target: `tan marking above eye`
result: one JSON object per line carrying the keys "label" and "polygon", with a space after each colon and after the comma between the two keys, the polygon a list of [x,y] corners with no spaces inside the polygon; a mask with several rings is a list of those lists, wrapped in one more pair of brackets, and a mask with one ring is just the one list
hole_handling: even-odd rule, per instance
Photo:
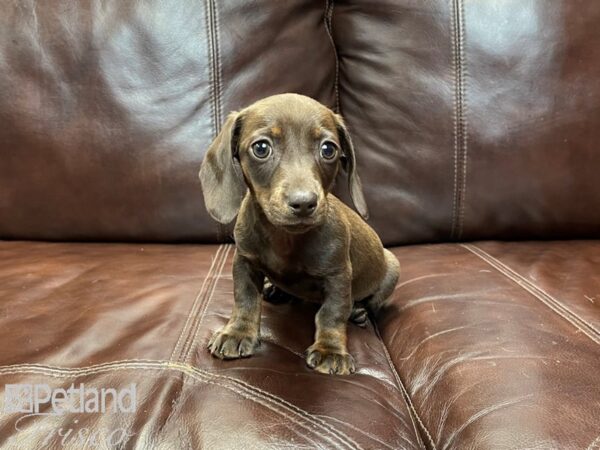
{"label": "tan marking above eye", "polygon": [[321,127],[315,127],[317,128],[313,128],[312,133],[314,139],[320,139],[322,135],[322,131]]}
{"label": "tan marking above eye", "polygon": [[282,133],[282,129],[280,127],[276,126],[275,126],[270,129],[270,130],[273,137],[281,137]]}

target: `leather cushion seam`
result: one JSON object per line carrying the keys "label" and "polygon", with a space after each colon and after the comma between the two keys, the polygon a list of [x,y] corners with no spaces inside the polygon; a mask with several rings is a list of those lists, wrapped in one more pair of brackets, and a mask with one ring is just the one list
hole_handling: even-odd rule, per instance
{"label": "leather cushion seam", "polygon": [[182,343],[182,339],[185,334],[187,342],[188,329],[193,317],[196,317],[200,298],[204,295],[206,285],[219,258],[220,253],[224,246],[223,245],[219,245],[215,253],[212,257],[211,265],[196,296],[189,313],[188,314],[185,322],[174,347],[169,360],[172,361],[179,358],[180,346]]}
{"label": "leather cushion seam", "polygon": [[325,13],[324,21],[326,30],[332,45],[335,61],[335,74],[334,83],[335,105],[335,109],[337,113],[340,113],[339,79],[339,56],[333,35],[332,26],[332,20],[334,8],[334,0],[326,0]]}
{"label": "leather cushion seam", "polygon": [[483,250],[476,246],[471,244],[461,244],[462,247],[474,254],[525,290],[535,297],[552,311],[570,323],[596,343],[600,345],[600,332],[591,324],[567,307],[559,300],[550,295],[502,262]]}
{"label": "leather cushion seam", "polygon": [[201,302],[200,313],[196,320],[196,324],[192,325],[190,336],[190,342],[184,354],[182,351],[182,361],[187,362],[191,354],[191,351],[195,343],[205,315],[209,305],[214,295],[218,283],[223,271],[223,269],[227,260],[229,252],[233,245],[231,244],[227,244],[221,258],[218,270],[204,296],[205,299]]}
{"label": "leather cushion seam", "polygon": [[[379,329],[375,320],[374,319],[373,324],[375,332],[382,346],[387,362],[396,382],[397,386],[401,393],[410,412],[411,419],[412,421],[413,415],[422,431],[425,435],[432,450],[436,450],[436,447],[430,433],[416,410],[412,401],[393,362],[386,345],[381,336]],[[414,428],[418,438],[420,438],[420,433]]]}
{"label": "leather cushion seam", "polygon": [[464,4],[462,0],[453,0],[451,15],[451,41],[454,78],[454,112],[453,116],[454,124],[454,180],[451,237],[458,240],[462,239],[465,210],[465,201],[467,186],[467,172],[468,138],[466,115],[465,117],[466,104],[465,81],[466,75],[464,18]]}

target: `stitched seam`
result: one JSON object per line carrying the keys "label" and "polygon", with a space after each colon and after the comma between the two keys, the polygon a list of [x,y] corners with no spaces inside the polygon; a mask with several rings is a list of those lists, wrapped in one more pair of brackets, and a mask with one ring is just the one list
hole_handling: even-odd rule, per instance
{"label": "stitched seam", "polygon": [[[8,366],[0,370],[0,375],[13,374],[36,373],[59,378],[66,378],[108,372],[117,370],[138,369],[171,370],[186,374],[197,380],[222,387],[262,405],[319,436],[324,438],[335,445],[335,441],[312,430],[302,422],[293,418],[295,416],[328,433],[350,448],[360,448],[357,443],[355,447],[344,441],[343,437],[350,439],[334,427],[300,408],[270,394],[266,396],[252,391],[253,386],[236,379],[215,374],[188,365],[157,360],[146,360],[145,363],[124,364],[120,363],[109,363],[77,369],[57,368],[47,367],[48,371],[42,370],[36,365],[30,365],[27,370],[25,365],[20,365],[20,370],[6,370],[17,366]],[[227,379],[238,385],[239,389],[215,381],[215,379]],[[273,407],[273,404],[290,412],[292,417]]]}
{"label": "stitched seam", "polygon": [[253,391],[260,395],[267,397],[272,401],[281,404],[286,407],[296,410],[298,414],[305,416],[311,420],[318,422],[325,427],[329,428],[332,433],[334,434],[349,447],[360,449],[360,445],[349,436],[326,422],[317,416],[315,416],[287,401],[282,398],[270,393],[250,384],[238,379],[224,375],[218,375],[214,374],[215,377],[229,380],[230,381],[243,386],[248,389]]}
{"label": "stitched seam", "polygon": [[600,338],[594,334],[600,335],[600,333],[597,329],[561,303],[558,299],[556,299],[500,261],[478,247],[473,245],[469,245],[461,244],[461,246],[477,256],[505,276],[510,279],[523,289],[531,294],[558,315],[573,325],[596,343],[600,345]]}
{"label": "stitched seam", "polygon": [[217,113],[215,99],[215,83],[214,57],[213,54],[214,52],[212,36],[212,26],[210,10],[211,6],[210,0],[205,0],[205,23],[207,31],[207,45],[209,60],[209,75],[210,79],[209,86],[209,100],[211,111],[213,137],[216,137],[218,133],[218,128],[216,116]]}
{"label": "stitched seam", "polygon": [[211,0],[212,8],[213,33],[215,62],[216,86],[216,94],[215,99],[217,110],[217,115],[216,119],[218,124],[217,131],[221,131],[222,116],[222,112],[221,108],[222,104],[222,78],[220,50],[220,44],[219,40],[220,32],[220,24],[218,12],[218,1]]}
{"label": "stitched seam", "polygon": [[397,385],[405,401],[406,405],[409,409],[411,420],[417,436],[420,440],[421,435],[416,428],[413,420],[413,416],[416,419],[419,426],[425,435],[432,450],[436,450],[436,447],[430,433],[421,419],[405,387],[393,362],[386,345],[383,340],[376,321],[372,320],[375,332],[379,340],[380,341],[390,369],[391,370]]}
{"label": "stitched seam", "polygon": [[515,282],[541,300],[554,304],[555,307],[561,310],[564,314],[573,316],[571,319],[578,322],[584,327],[590,328],[590,331],[600,336],[600,331],[592,324],[588,322],[576,313],[572,311],[559,300],[555,298],[505,264],[482,249],[474,245],[464,245],[462,246],[468,249],[473,249],[481,253],[483,257],[487,257],[490,261],[484,259],[488,264],[495,263],[506,271],[505,275],[507,276],[512,275]]}
{"label": "stitched seam", "polygon": [[220,245],[215,253],[212,257],[211,265],[196,296],[186,320],[185,324],[180,333],[178,339],[169,359],[172,361],[174,360],[175,356],[178,352],[184,334],[187,336],[188,327],[192,319],[197,313],[197,309],[199,300],[203,293],[206,286],[207,282],[210,277],[215,266],[216,261],[223,247],[224,246]]}
{"label": "stitched seam", "polygon": [[[220,255],[218,261],[215,266],[215,270],[211,276],[210,280],[200,302],[199,303],[198,312],[203,311],[207,297],[214,291],[214,287],[218,281],[221,274],[223,263],[226,258],[228,245],[224,244],[224,250]],[[193,344],[197,330],[199,318],[199,313],[192,320],[190,331],[182,348],[181,355],[181,361],[184,363]]]}
{"label": "stitched seam", "polygon": [[336,45],[334,39],[332,29],[332,19],[334,8],[334,0],[326,0],[325,15],[324,17],[325,27],[331,43],[333,49],[335,61],[334,96],[335,94],[335,109],[337,113],[340,113],[339,80],[339,56]]}
{"label": "stitched seam", "polygon": [[465,97],[465,86],[466,68],[464,52],[464,5],[462,0],[453,0],[452,5],[451,24],[452,54],[455,90],[454,105],[454,177],[453,210],[451,238],[458,240],[462,238],[465,210],[466,183],[467,169],[467,125],[465,117],[466,102]]}
{"label": "stitched seam", "polygon": [[[198,315],[206,298],[207,294],[210,290],[212,285],[215,281],[215,274],[224,256],[225,251],[223,251],[215,255],[215,262],[213,271],[207,274],[205,279],[206,287],[203,291],[197,304],[197,307],[193,315],[190,316],[190,324],[188,328],[188,332],[185,336],[185,339],[182,343],[177,360],[180,361],[186,356],[191,344],[190,341],[195,330],[195,325],[198,319]],[[222,245],[223,250],[225,250],[225,245]]]}
{"label": "stitched seam", "polygon": [[189,330],[190,330],[181,348],[180,356],[177,361],[185,362],[192,346],[194,341],[199,319],[199,312],[203,310],[203,306],[210,292],[214,290],[214,286],[220,276],[220,270],[222,270],[222,265],[227,255],[227,245],[224,245],[224,251],[218,256],[218,262],[214,265],[217,269],[211,274],[210,279],[204,292],[201,299],[198,304],[198,308],[195,315],[192,319]]}
{"label": "stitched seam", "polygon": [[7,370],[19,370],[24,369],[29,370],[31,369],[36,370],[38,369],[52,371],[69,371],[86,370],[94,368],[99,368],[117,365],[122,365],[128,363],[146,363],[151,364],[162,363],[165,361],[150,359],[122,359],[124,360],[119,360],[102,363],[90,366],[76,367],[72,368],[32,363],[8,365],[0,366],[0,375]]}
{"label": "stitched seam", "polygon": [[458,112],[459,108],[458,93],[458,70],[456,40],[456,21],[454,4],[453,0],[451,15],[451,38],[452,60],[452,69],[454,81],[454,92],[453,125],[453,146],[454,169],[453,192],[452,214],[451,233],[450,239],[454,239],[456,235],[457,211],[457,207],[458,203],[457,199],[458,181],[458,151],[459,145],[458,134]]}
{"label": "stitched seam", "polygon": [[460,34],[459,44],[461,73],[461,112],[462,136],[463,140],[462,149],[462,161],[463,165],[462,184],[462,194],[460,201],[458,239],[462,239],[464,222],[466,198],[467,194],[467,179],[468,157],[468,131],[466,111],[467,107],[466,89],[467,69],[465,51],[465,21],[464,0],[459,0],[459,5],[458,12],[460,16],[459,28]]}
{"label": "stitched seam", "polygon": [[[220,129],[220,124],[218,118],[218,108],[216,100],[216,86],[217,84],[215,71],[214,44],[212,26],[212,7],[211,0],[204,0],[206,36],[208,58],[209,72],[209,98],[212,126],[212,131],[213,139],[217,137]],[[221,224],[217,224],[216,229],[217,241],[223,241],[224,228]]]}
{"label": "stitched seam", "polygon": [[203,303],[200,314],[196,321],[196,325],[192,329],[194,334],[190,333],[191,339],[186,352],[182,356],[182,361],[187,362],[191,354],[191,351],[197,338],[205,314],[208,308],[210,302],[214,294],[217,285],[228,257],[229,251],[233,245],[227,245],[220,263],[218,271],[210,288],[205,296],[206,300]]}
{"label": "stitched seam", "polygon": [[[193,373],[187,370],[167,366],[145,365],[139,365],[135,366],[126,366],[107,368],[94,373],[115,371],[118,370],[137,369],[154,370],[174,370],[180,373],[186,374],[196,380],[209,384],[216,385],[236,393],[252,401],[261,404],[276,413],[296,424],[302,427],[314,432],[303,423],[272,407],[268,403],[264,403],[259,401],[251,395],[247,395],[243,391],[232,388],[202,377],[202,375]],[[45,375],[60,378],[68,378],[74,376],[74,374],[69,374],[49,373],[39,372]],[[4,372],[8,374],[12,372]]]}
{"label": "stitched seam", "polygon": [[[218,2],[211,0],[206,0],[206,19],[209,45],[210,49],[211,81],[211,98],[214,121],[214,136],[216,137],[220,132],[222,128],[223,117],[222,110],[222,76],[219,34],[220,36],[220,23],[218,15]],[[229,234],[229,230],[227,226],[222,224],[217,224],[217,240],[222,241],[227,239]]]}

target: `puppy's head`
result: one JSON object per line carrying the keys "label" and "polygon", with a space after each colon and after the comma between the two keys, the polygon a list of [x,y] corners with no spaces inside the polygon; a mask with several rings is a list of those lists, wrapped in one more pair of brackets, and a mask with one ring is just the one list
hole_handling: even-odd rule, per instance
{"label": "puppy's head", "polygon": [[207,209],[213,218],[222,223],[229,223],[235,218],[247,188],[270,222],[291,232],[301,232],[323,222],[327,208],[327,194],[332,187],[340,166],[347,174],[351,197],[358,212],[366,219],[368,214],[359,177],[356,170],[355,154],[351,139],[341,117],[313,99],[295,94],[282,94],[263,99],[239,112],[230,113],[220,133],[209,148],[200,170],[200,177]]}

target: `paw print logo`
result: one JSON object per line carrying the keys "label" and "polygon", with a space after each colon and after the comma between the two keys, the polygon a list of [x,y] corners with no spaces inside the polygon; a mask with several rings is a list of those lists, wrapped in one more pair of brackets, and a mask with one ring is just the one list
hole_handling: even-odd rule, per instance
{"label": "paw print logo", "polygon": [[4,407],[4,413],[29,413],[33,412],[33,389],[32,385],[26,384],[8,384],[5,386]]}

